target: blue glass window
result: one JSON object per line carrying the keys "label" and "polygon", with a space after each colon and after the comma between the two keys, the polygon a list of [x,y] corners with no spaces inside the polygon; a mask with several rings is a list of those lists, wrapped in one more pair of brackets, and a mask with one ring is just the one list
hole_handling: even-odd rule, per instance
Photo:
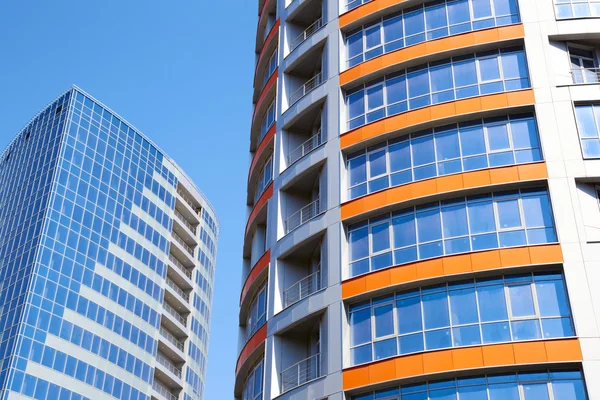
{"label": "blue glass window", "polygon": [[553,243],[557,241],[549,196],[546,189],[527,189],[466,197],[428,204],[386,214],[352,225],[348,229],[350,276],[355,276],[387,267],[445,255],[500,248]]}
{"label": "blue glass window", "polygon": [[535,162],[542,160],[535,117],[531,113],[514,115],[467,122],[448,126],[444,126],[412,134],[372,146],[364,150],[353,153],[347,156],[348,180],[348,194],[350,199],[356,198],[383,189],[434,177],[486,168]]}
{"label": "blue glass window", "polygon": [[[574,332],[564,280],[561,273],[529,273],[471,280],[426,287],[376,298],[351,305],[349,309],[351,358],[353,366],[383,358],[429,350],[495,343],[574,336]],[[498,393],[508,396],[510,392],[505,392],[498,386]]]}
{"label": "blue glass window", "polygon": [[596,0],[555,0],[556,14],[558,19],[578,18],[587,17],[600,17],[600,3]]}
{"label": "blue glass window", "polygon": [[[502,26],[520,22],[517,0],[493,0],[493,6],[490,0],[439,0],[425,3],[379,19],[349,33],[346,37],[348,68],[385,53],[426,41],[457,34],[498,26]],[[362,4],[365,0],[356,0],[349,2],[354,5]]]}
{"label": "blue glass window", "polygon": [[575,106],[575,111],[579,135],[584,158],[600,158],[600,105],[594,104],[580,104]]}

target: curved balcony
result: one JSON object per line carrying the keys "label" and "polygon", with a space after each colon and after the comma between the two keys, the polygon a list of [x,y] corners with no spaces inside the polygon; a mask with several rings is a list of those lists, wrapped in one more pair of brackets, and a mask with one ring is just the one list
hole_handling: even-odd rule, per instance
{"label": "curved balcony", "polygon": [[[262,40],[266,38],[265,37],[265,31],[268,27],[269,15],[274,16],[277,12],[277,0],[260,0],[259,3],[259,16],[257,24],[256,42],[255,49],[256,52],[260,52],[267,40]],[[272,31],[272,27],[270,30]]]}
{"label": "curved balcony", "polygon": [[264,68],[269,57],[275,49],[279,44],[279,36],[280,20],[278,19],[271,28],[268,35],[265,40],[262,49],[260,50],[256,66],[255,68],[255,91],[261,89],[256,84],[259,83],[259,86],[262,81],[258,81],[256,78],[260,75],[259,72],[261,68]]}
{"label": "curved balcony", "polygon": [[355,219],[388,210],[401,204],[419,200],[420,204],[431,201],[435,196],[453,193],[457,194],[463,191],[492,186],[542,181],[548,178],[548,174],[545,162],[517,165],[480,170],[438,177],[394,187],[367,195],[342,204],[341,209],[341,220]]}
{"label": "curved balcony", "polygon": [[272,126],[267,129],[263,128],[263,120],[267,117],[267,113],[271,111],[271,105],[275,102],[274,106],[276,110],[277,78],[278,75],[277,70],[271,77],[265,86],[255,106],[250,133],[250,151],[255,151]]}
{"label": "curved balcony", "polygon": [[544,363],[555,364],[581,362],[583,357],[580,344],[578,339],[562,339],[546,340],[477,346],[447,350],[441,350],[397,357],[343,370],[343,389],[347,391],[419,376],[423,380],[428,380],[427,376],[436,374],[469,370],[484,370],[488,368],[495,368]]}
{"label": "curved balcony", "polygon": [[267,324],[265,323],[247,342],[239,355],[236,363],[235,382],[235,387],[234,389],[236,393],[240,393],[249,368],[254,360],[258,357],[258,355],[264,352],[267,330]]}
{"label": "curved balcony", "polygon": [[280,373],[281,391],[283,393],[287,392],[321,377],[321,355],[317,353],[287,368]]}
{"label": "curved balcony", "polygon": [[179,337],[187,337],[187,318],[182,316],[180,313],[167,303],[165,301],[163,304],[161,322],[174,336]]}
{"label": "curved balcony", "polygon": [[399,131],[411,129],[417,130],[426,126],[437,125],[437,126],[452,122],[464,116],[470,115],[474,117],[486,113],[503,110],[507,111],[535,105],[534,91],[530,89],[521,90],[474,97],[438,104],[416,109],[375,121],[346,132],[340,136],[340,147],[346,151],[354,151],[359,145],[364,146],[374,143],[375,139],[382,140],[389,138]]}
{"label": "curved balcony", "polygon": [[[276,123],[274,123],[260,142],[254,154],[249,170],[247,187],[251,188],[255,187],[258,178],[257,174],[261,171],[256,166],[262,166],[274,152],[274,138],[277,130]],[[250,189],[247,193],[247,204],[252,204],[255,195]]]}
{"label": "curved balcony", "polygon": [[175,382],[178,387],[182,388],[182,371],[180,367],[178,367],[169,360],[164,356],[162,354],[158,353],[155,358],[157,361],[156,365],[155,363],[156,369],[160,370],[160,371],[174,382]]}
{"label": "curved balcony", "polygon": [[255,221],[257,217],[263,209],[267,204],[269,199],[273,196],[273,185],[272,182],[263,193],[258,200],[254,206],[250,215],[247,222],[245,231],[246,237],[251,229],[251,228]]}
{"label": "curved balcony", "polygon": [[393,291],[402,285],[411,284],[424,280],[452,277],[458,275],[528,266],[560,264],[564,261],[560,244],[544,245],[530,246],[474,252],[465,254],[447,256],[391,267],[386,269],[365,274],[342,282],[342,299],[347,300],[354,299],[372,294],[374,292]]}
{"label": "curved balcony", "polygon": [[249,302],[266,277],[268,271],[268,267],[270,263],[270,249],[268,249],[255,264],[246,278],[240,295],[240,322],[245,321],[246,312],[241,312],[247,307]]}
{"label": "curved balcony", "polygon": [[506,44],[515,43],[524,38],[524,29],[522,24],[518,24],[459,34],[417,44],[384,54],[359,64],[344,71],[340,75],[340,86],[346,87],[362,83],[388,73],[392,72],[396,69],[418,65],[436,59],[446,58],[460,52],[475,52],[493,46],[497,48]]}
{"label": "curved balcony", "polygon": [[188,268],[191,268],[195,266],[195,259],[194,252],[196,246],[192,247],[182,238],[174,231],[170,234],[170,244],[171,242],[170,250],[173,255],[184,265]]}

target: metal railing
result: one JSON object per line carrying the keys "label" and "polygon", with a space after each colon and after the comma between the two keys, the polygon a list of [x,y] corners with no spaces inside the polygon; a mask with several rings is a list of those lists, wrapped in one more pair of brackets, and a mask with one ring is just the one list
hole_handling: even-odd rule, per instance
{"label": "metal railing", "polygon": [[177,347],[180,351],[184,352],[184,344],[175,337],[165,329],[161,326],[159,330],[161,334],[165,339],[166,339],[172,344]]}
{"label": "metal railing", "polygon": [[166,399],[169,400],[178,400],[178,397],[172,393],[166,388],[160,384],[156,381],[153,381],[153,387],[154,391],[158,393]]}
{"label": "metal railing", "polygon": [[191,280],[192,278],[192,274],[180,261],[176,259],[173,255],[169,254],[169,259],[172,263],[175,266],[181,271]]}
{"label": "metal railing", "polygon": [[281,373],[281,391],[284,393],[297,387],[320,377],[320,354],[318,353],[314,355],[296,363],[282,372]]}
{"label": "metal railing", "polygon": [[323,143],[322,134],[322,129],[320,128],[317,133],[310,138],[288,154],[288,166],[292,165],[295,162],[300,159],[305,155],[309,153],[319,146]]}
{"label": "metal railing", "polygon": [[574,85],[575,84],[596,83],[600,83],[600,68],[576,68],[571,71],[572,76]]}
{"label": "metal railing", "polygon": [[286,234],[309,221],[320,213],[320,200],[318,197],[316,200],[305,206],[290,216],[285,222],[285,232]]}
{"label": "metal railing", "polygon": [[174,365],[167,359],[160,354],[157,354],[156,358],[159,363],[172,373],[180,379],[182,375],[182,371]]}
{"label": "metal railing", "polygon": [[197,232],[196,228],[189,223],[183,214],[175,209],[174,212],[175,214],[178,218],[194,235],[194,237],[197,233]]}
{"label": "metal railing", "polygon": [[294,284],[284,291],[284,307],[287,307],[307,297],[321,289],[321,277],[320,264],[318,265],[318,271],[302,279]]}
{"label": "metal railing", "polygon": [[182,190],[178,189],[177,188],[177,192],[184,201],[186,203],[190,206],[192,210],[196,211],[197,207],[187,196]]}
{"label": "metal railing", "polygon": [[185,293],[182,289],[179,288],[177,284],[167,277],[166,280],[167,285],[172,289],[187,302],[189,302],[189,294]]}
{"label": "metal railing", "polygon": [[176,310],[167,303],[163,301],[163,307],[167,312],[169,314],[175,318],[185,327],[187,326],[187,318],[185,318],[179,314]]}
{"label": "metal railing", "polygon": [[290,47],[290,53],[322,27],[322,18],[319,18],[312,24],[308,27],[297,37],[291,42]]}
{"label": "metal railing", "polygon": [[194,252],[192,248],[175,232],[174,231],[170,233],[172,234],[171,235],[175,240],[178,243],[192,256],[193,259],[194,255]]}
{"label": "metal railing", "polygon": [[292,105],[310,92],[323,83],[323,77],[322,71],[316,75],[303,84],[300,88],[289,97],[289,106]]}

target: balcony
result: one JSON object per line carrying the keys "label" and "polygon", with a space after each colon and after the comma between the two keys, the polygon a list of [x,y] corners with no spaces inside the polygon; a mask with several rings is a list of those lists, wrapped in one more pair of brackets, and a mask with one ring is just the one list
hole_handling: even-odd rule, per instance
{"label": "balcony", "polygon": [[180,288],[185,289],[193,289],[192,272],[189,270],[171,254],[169,254],[169,261],[168,265],[167,276],[176,283]]}
{"label": "balcony", "polygon": [[319,18],[298,35],[290,44],[290,53],[292,52],[305,41],[317,31],[323,27],[323,23],[321,18]]}
{"label": "balcony", "polygon": [[311,220],[320,214],[321,210],[320,205],[320,200],[321,199],[317,198],[310,203],[294,213],[285,220],[285,234],[288,234],[292,231]]}
{"label": "balcony", "polygon": [[183,342],[179,339],[174,336],[165,326],[161,325],[159,330],[160,334],[158,337],[158,351],[162,353],[166,358],[171,360],[173,364],[174,363],[181,363],[185,362],[185,347]]}
{"label": "balcony", "polygon": [[176,203],[175,207],[177,211],[181,213],[189,221],[193,221],[191,225],[200,223],[201,205],[193,200],[190,194],[189,196],[181,187],[177,189]]}
{"label": "balcony", "polygon": [[159,365],[162,366],[165,370],[169,372],[176,377],[180,379],[182,378],[182,370],[176,366],[164,356],[160,353],[157,353],[156,360],[157,360]]}
{"label": "balcony", "polygon": [[191,268],[195,266],[196,261],[194,255],[194,249],[187,244],[174,230],[171,234],[171,247],[170,245],[171,254],[182,264],[187,268]]}
{"label": "balcony", "polygon": [[320,367],[320,354],[318,353],[298,362],[285,370],[281,374],[281,391],[284,393],[311,381],[315,380],[321,376]]}
{"label": "balcony", "polygon": [[167,276],[165,280],[166,286],[166,290],[164,296],[164,302],[169,305],[176,309],[179,314],[186,314],[191,312],[190,299],[190,295],[184,291],[173,281]]}
{"label": "balcony", "polygon": [[309,382],[313,381],[325,375],[324,360],[326,359],[322,350],[326,349],[326,343],[321,340],[324,339],[321,333],[324,329],[325,314],[321,313],[310,317],[302,323],[275,337],[274,342],[276,352],[281,352],[279,359],[277,368],[283,371],[278,375],[279,385],[279,391],[278,395],[285,393]]}
{"label": "balcony", "polygon": [[171,288],[179,297],[187,303],[189,302],[189,294],[185,292],[180,288],[179,288],[177,284],[167,277],[166,280],[167,286]]}
{"label": "balcony", "polygon": [[165,400],[179,400],[178,396],[174,394],[168,389],[157,381],[155,380],[152,385],[154,391],[159,394],[159,395],[158,399]]}
{"label": "balcony", "polygon": [[297,161],[302,158],[307,154],[311,152],[318,147],[323,143],[323,137],[322,130],[320,127],[316,134],[312,136],[307,140],[301,144],[287,155],[287,164],[288,166],[293,164]]}
{"label": "balcony", "polygon": [[573,84],[595,84],[600,83],[600,68],[573,68],[571,71],[572,78],[573,80]]}
{"label": "balcony", "polygon": [[286,34],[289,45],[286,56],[291,53],[317,31],[324,25],[325,20],[323,13],[323,0],[305,0],[292,11],[291,11],[285,25],[286,27]]}
{"label": "balcony", "polygon": [[184,351],[184,343],[182,342],[161,326],[159,331],[160,331],[161,336],[178,349],[183,353]]}
{"label": "balcony", "polygon": [[182,316],[179,312],[166,302],[163,302],[163,311],[162,315],[161,322],[175,337],[187,337],[187,317]]}
{"label": "balcony", "polygon": [[322,289],[321,278],[320,263],[317,271],[307,276],[294,284],[284,291],[284,309],[295,303]]}
{"label": "balcony", "polygon": [[303,84],[293,93],[289,96],[288,103],[289,107],[290,107],[317,87],[324,83],[323,76],[322,72],[318,72],[318,73],[308,80]]}

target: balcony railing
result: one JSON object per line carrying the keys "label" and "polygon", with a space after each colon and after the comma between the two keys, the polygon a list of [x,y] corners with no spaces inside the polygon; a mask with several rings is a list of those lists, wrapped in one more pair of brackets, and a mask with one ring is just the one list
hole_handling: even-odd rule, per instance
{"label": "balcony railing", "polygon": [[305,155],[309,153],[322,144],[323,140],[322,129],[320,128],[317,133],[310,138],[288,154],[288,167],[300,159]]}
{"label": "balcony railing", "polygon": [[598,83],[600,83],[600,68],[578,68],[576,69],[572,69],[571,73],[572,75],[574,85],[575,84]]}
{"label": "balcony railing", "polygon": [[173,265],[179,269],[182,272],[191,280],[192,278],[192,273],[180,262],[176,259],[173,255],[169,254],[169,259]]}
{"label": "balcony railing", "polygon": [[177,192],[184,201],[186,203],[190,206],[192,210],[196,211],[197,207],[194,204],[187,196],[182,190],[178,189],[177,188]]}
{"label": "balcony railing", "polygon": [[178,397],[172,393],[166,388],[160,384],[155,380],[152,385],[155,392],[159,393],[162,396],[167,400],[178,400]]}
{"label": "balcony railing", "polygon": [[167,285],[172,289],[187,302],[189,302],[189,294],[185,293],[184,291],[177,286],[177,284],[167,277],[166,280]]}
{"label": "balcony railing", "polygon": [[301,86],[300,88],[289,97],[289,106],[293,105],[296,102],[306,95],[319,86],[323,83],[323,76],[322,72],[320,72]]}
{"label": "balcony railing", "polygon": [[192,259],[194,256],[194,252],[192,248],[188,245],[187,244],[178,234],[173,231],[171,234],[171,235],[175,240],[178,243],[192,256]]}
{"label": "balcony railing", "polygon": [[299,362],[284,370],[281,374],[281,391],[284,393],[297,387],[320,377],[320,354],[316,354]]}
{"label": "balcony railing", "polygon": [[300,35],[293,40],[290,45],[290,53],[322,27],[322,19],[320,18],[317,20],[303,31]]}
{"label": "balcony railing", "polygon": [[304,224],[310,220],[316,217],[320,212],[320,200],[318,197],[316,200],[309,204],[305,206],[290,216],[285,222],[285,232],[286,234]]}
{"label": "balcony railing", "polygon": [[159,363],[172,373],[180,379],[182,375],[182,371],[174,365],[167,359],[160,354],[157,354],[156,358]]}
{"label": "balcony railing", "polygon": [[185,216],[175,209],[175,211],[174,209],[175,214],[181,223],[182,222],[195,236],[197,233],[197,232],[196,228],[189,223],[185,217]]}
{"label": "balcony railing", "polygon": [[162,336],[181,351],[184,352],[184,344],[175,337],[165,329],[162,327],[160,327],[160,332]]}
{"label": "balcony railing", "polygon": [[172,307],[167,303],[163,301],[163,307],[167,312],[169,314],[179,321],[183,326],[187,326],[187,318],[186,318],[182,316]]}
{"label": "balcony railing", "polygon": [[320,290],[322,286],[321,283],[321,278],[320,263],[318,271],[308,276],[297,282],[284,291],[284,307],[287,307],[303,299]]}

